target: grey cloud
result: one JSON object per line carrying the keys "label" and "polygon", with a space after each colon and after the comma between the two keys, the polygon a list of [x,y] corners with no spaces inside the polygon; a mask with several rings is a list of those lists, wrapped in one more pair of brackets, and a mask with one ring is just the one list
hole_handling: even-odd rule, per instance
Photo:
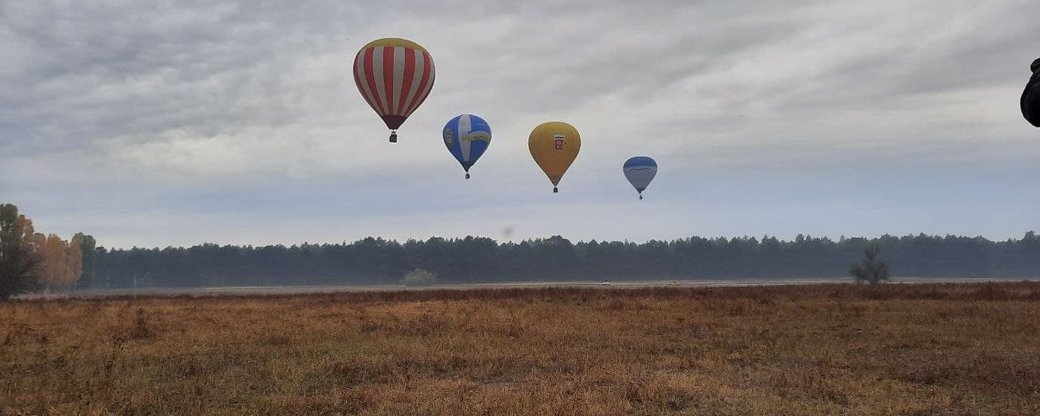
{"label": "grey cloud", "polygon": [[[196,7],[157,7],[135,3],[109,7],[78,3],[35,10],[9,14],[4,21],[12,33],[36,52],[24,66],[19,79],[8,79],[4,83],[14,99],[4,101],[4,124],[39,126],[35,137],[23,138],[68,144],[74,140],[101,139],[124,134],[146,134],[171,129],[194,129],[205,136],[242,122],[278,125],[292,122],[302,96],[318,92],[294,90],[305,86],[290,78],[299,58],[311,52],[319,54],[330,46],[307,39],[308,31],[330,26],[291,20],[271,7],[256,7],[247,2],[240,6],[230,4]],[[285,56],[282,51],[295,48],[296,54]],[[265,11],[270,14],[258,16],[248,13]],[[53,132],[42,128],[62,127]]]}

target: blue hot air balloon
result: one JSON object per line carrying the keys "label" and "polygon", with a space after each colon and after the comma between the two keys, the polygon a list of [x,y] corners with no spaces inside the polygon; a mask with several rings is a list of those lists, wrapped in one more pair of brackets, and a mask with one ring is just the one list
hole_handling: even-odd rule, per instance
{"label": "blue hot air balloon", "polygon": [[446,124],[443,131],[443,139],[446,146],[451,153],[459,162],[466,172],[466,179],[470,178],[469,170],[489,146],[492,135],[490,127],[484,119],[472,114],[465,114],[454,117]]}
{"label": "blue hot air balloon", "polygon": [[639,193],[639,199],[643,199],[642,192],[646,189],[657,173],[658,167],[656,162],[652,158],[645,156],[638,156],[628,159],[624,164],[623,171],[627,179]]}

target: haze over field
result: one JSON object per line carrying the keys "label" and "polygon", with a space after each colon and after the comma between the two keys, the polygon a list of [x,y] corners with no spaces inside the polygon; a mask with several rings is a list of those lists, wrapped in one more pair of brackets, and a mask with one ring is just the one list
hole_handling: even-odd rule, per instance
{"label": "haze over field", "polygon": [[[583,2],[561,7],[554,2],[351,2],[302,0],[289,9],[284,3],[233,2],[0,2],[0,159],[0,195],[58,234],[87,231],[108,247],[187,245],[204,242],[247,244],[347,241],[371,235],[397,239],[475,235],[514,240],[560,234],[575,240],[669,239],[694,235],[857,235],[946,233],[1004,239],[1040,226],[1040,136],[1018,115],[1017,98],[1036,53],[1035,5],[1026,1],[881,1],[850,4],[811,0],[792,2]],[[438,76],[430,98],[403,126],[399,145],[386,144],[385,129],[356,91],[349,70],[355,52],[370,39],[398,35],[421,42],[435,58]],[[552,119],[568,120],[582,132],[583,150],[556,195],[527,152],[526,137],[535,124]],[[495,139],[467,182],[438,137],[444,122],[463,111],[478,114],[490,121]],[[621,173],[621,162],[638,153],[656,157],[662,169],[640,204]]]}

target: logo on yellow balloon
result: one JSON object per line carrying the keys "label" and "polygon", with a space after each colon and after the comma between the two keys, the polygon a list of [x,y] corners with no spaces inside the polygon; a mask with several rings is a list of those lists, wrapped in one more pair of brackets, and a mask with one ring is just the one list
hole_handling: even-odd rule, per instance
{"label": "logo on yellow balloon", "polygon": [[555,150],[560,151],[562,151],[564,147],[565,143],[565,136],[562,134],[554,134],[554,146]]}

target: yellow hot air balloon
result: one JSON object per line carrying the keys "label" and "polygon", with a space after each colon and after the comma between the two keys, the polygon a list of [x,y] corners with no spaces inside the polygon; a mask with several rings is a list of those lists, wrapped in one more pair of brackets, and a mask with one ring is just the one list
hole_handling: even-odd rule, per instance
{"label": "yellow hot air balloon", "polygon": [[546,122],[536,127],[531,133],[529,139],[529,148],[533,158],[545,173],[554,186],[554,192],[558,192],[557,186],[565,173],[576,158],[580,149],[581,143],[578,131],[568,123],[560,122]]}

